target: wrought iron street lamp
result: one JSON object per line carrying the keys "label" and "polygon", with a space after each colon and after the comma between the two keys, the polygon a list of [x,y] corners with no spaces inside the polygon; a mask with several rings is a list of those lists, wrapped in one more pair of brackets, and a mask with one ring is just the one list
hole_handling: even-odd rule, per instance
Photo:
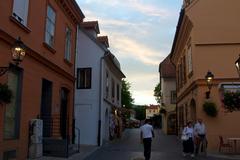
{"label": "wrought iron street lamp", "polygon": [[210,71],[208,71],[205,77],[205,81],[206,80],[209,91],[207,92],[206,93],[206,98],[209,99],[210,98],[210,94],[213,83],[214,76],[212,72]]}
{"label": "wrought iron street lamp", "polygon": [[235,65],[238,73],[240,78],[240,55],[239,53],[239,58],[235,61]]}
{"label": "wrought iron street lamp", "polygon": [[[14,62],[17,67],[20,63],[21,63],[25,56],[25,52],[26,48],[24,44],[21,40],[20,37],[15,41],[14,45],[13,45],[11,50],[12,54],[12,59]],[[0,67],[0,76],[4,75],[9,69],[9,67]]]}

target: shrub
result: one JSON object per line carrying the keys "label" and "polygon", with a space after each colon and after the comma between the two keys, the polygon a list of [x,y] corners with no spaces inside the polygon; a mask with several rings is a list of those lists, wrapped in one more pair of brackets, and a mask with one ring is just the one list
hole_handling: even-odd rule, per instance
{"label": "shrub", "polygon": [[215,117],[217,116],[218,111],[215,103],[211,102],[205,102],[203,105],[203,109],[208,116]]}

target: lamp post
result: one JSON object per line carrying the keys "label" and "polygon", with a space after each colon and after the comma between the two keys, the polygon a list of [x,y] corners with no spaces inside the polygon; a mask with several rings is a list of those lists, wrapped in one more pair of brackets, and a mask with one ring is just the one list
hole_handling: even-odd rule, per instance
{"label": "lamp post", "polygon": [[240,55],[239,53],[239,58],[235,61],[235,65],[238,73],[240,78]]}
{"label": "lamp post", "polygon": [[[25,56],[25,49],[26,51],[24,43],[21,41],[20,37],[15,41],[14,45],[13,45],[11,50],[12,54],[12,59],[14,62],[17,67],[20,63],[21,63]],[[9,65],[8,67],[0,67],[0,76],[4,75],[9,69]]]}
{"label": "lamp post", "polygon": [[214,75],[213,74],[211,71],[208,71],[205,77],[205,78],[209,91],[206,92],[206,98],[209,99],[210,97],[211,87],[212,89]]}

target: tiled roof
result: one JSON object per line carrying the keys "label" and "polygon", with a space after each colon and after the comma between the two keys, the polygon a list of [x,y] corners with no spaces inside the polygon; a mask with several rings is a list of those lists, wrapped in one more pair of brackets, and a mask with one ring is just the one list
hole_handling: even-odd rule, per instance
{"label": "tiled roof", "polygon": [[162,78],[175,78],[176,76],[176,71],[174,66],[170,60],[170,55],[169,55],[160,63],[159,67],[159,71]]}
{"label": "tiled roof", "polygon": [[94,29],[98,35],[100,32],[98,22],[99,21],[87,21],[82,23],[81,22],[81,26],[86,29]]}
{"label": "tiled roof", "polygon": [[157,109],[161,106],[157,105],[150,105],[145,107],[147,108],[145,109]]}
{"label": "tiled roof", "polygon": [[109,46],[108,37],[106,36],[98,36],[97,39],[99,42],[105,44],[108,48]]}

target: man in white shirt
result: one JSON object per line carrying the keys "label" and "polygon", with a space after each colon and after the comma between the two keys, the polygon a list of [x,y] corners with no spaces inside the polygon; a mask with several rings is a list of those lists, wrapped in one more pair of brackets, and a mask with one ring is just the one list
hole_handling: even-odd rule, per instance
{"label": "man in white shirt", "polygon": [[194,127],[194,136],[196,137],[196,141],[195,154],[197,155],[199,151],[200,145],[201,144],[203,144],[203,142],[206,143],[203,141],[206,141],[206,129],[205,124],[201,121],[203,120],[199,118],[197,122]]}
{"label": "man in white shirt", "polygon": [[152,138],[154,137],[154,133],[153,128],[151,124],[150,119],[146,119],[145,122],[145,124],[144,125],[140,127],[141,132],[140,135],[140,139],[142,143],[143,141],[144,147],[144,154],[145,160],[150,160],[151,154],[151,146]]}

